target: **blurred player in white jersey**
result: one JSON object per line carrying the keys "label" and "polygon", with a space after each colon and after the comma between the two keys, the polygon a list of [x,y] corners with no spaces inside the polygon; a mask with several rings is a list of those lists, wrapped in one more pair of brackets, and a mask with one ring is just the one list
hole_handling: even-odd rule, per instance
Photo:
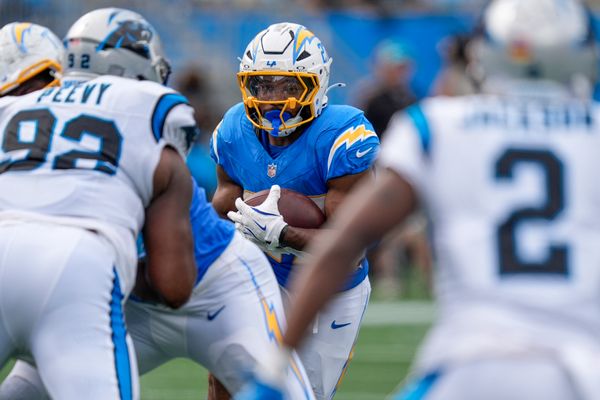
{"label": "blurred player in white jersey", "polygon": [[[437,259],[436,279],[439,316],[416,359],[411,382],[395,399],[459,400],[575,400],[600,399],[600,192],[597,182],[600,165],[600,108],[585,91],[595,83],[598,58],[590,18],[583,5],[574,0],[493,0],[484,13],[482,32],[472,44],[474,64],[470,66],[481,84],[482,94],[455,98],[432,98],[393,118],[378,161],[382,171],[376,185],[365,186],[349,198],[334,219],[332,229],[315,238],[312,261],[293,288],[298,296],[289,315],[284,341],[291,348],[297,346],[310,321],[349,273],[348,263],[368,245],[398,224],[420,205],[429,213]],[[240,399],[275,399],[277,359],[285,361],[281,354],[273,357],[274,369],[257,372],[258,381]],[[270,386],[271,396],[263,395]]]}
{"label": "blurred player in white jersey", "polygon": [[[138,271],[138,284],[125,307],[127,326],[133,340],[140,373],[145,373],[176,357],[185,357],[198,362],[217,376],[230,392],[235,393],[239,390],[247,373],[260,361],[262,355],[271,351],[278,345],[284,321],[283,307],[276,279],[267,260],[258,247],[235,232],[233,224],[220,218],[206,200],[204,190],[194,184],[190,215],[193,230],[197,277],[192,297],[181,309],[173,310],[163,305],[152,289],[143,284],[143,272]],[[49,399],[34,366],[19,360],[0,388],[0,400],[19,399],[38,400]],[[288,374],[286,394],[291,399],[313,399],[310,384],[300,361],[296,359]],[[85,16],[74,27],[86,23],[92,28],[98,19],[104,20],[113,13],[108,10],[98,10]],[[69,46],[67,54],[70,60],[80,59],[87,51],[86,47]],[[12,69],[28,70],[30,65],[19,57],[11,57]],[[75,30],[78,36],[92,39],[96,33]],[[71,64],[66,64],[67,78],[71,78],[76,68]],[[140,248],[141,266],[145,265],[145,250]],[[67,37],[68,42],[79,40],[71,31]],[[172,100],[183,101],[181,97]]]}
{"label": "blurred player in white jersey", "polygon": [[[144,225],[148,247],[148,259],[145,279],[164,303],[177,308],[188,300],[196,277],[189,212],[192,189],[184,158],[189,148],[194,122],[192,108],[177,99],[183,97],[162,85],[168,74],[168,65],[164,59],[156,32],[140,15],[125,10],[111,9],[105,12],[105,18],[86,28],[106,33],[99,41],[93,35],[76,37],[78,27],[74,25],[68,46],[86,48],[77,59],[69,60],[78,75],[72,75],[69,85],[55,86],[26,94],[36,85],[53,84],[58,72],[62,51],[52,55],[50,50],[61,43],[47,29],[31,24],[11,24],[0,32],[2,48],[2,94],[25,94],[21,97],[5,96],[0,101],[0,313],[0,366],[13,356],[35,362],[44,385],[53,399],[139,399],[137,367],[131,342],[125,327],[122,305],[134,286],[136,271],[136,237]],[[12,64],[19,57],[32,68]]]}

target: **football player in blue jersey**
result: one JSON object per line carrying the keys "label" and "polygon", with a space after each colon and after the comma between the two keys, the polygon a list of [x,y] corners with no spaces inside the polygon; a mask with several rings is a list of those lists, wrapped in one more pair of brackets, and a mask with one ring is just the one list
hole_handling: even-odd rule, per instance
{"label": "football player in blue jersey", "polygon": [[[227,216],[235,222],[238,230],[265,250],[286,300],[288,279],[301,252],[316,230],[289,226],[278,212],[276,205],[282,187],[309,196],[329,218],[356,182],[372,174],[370,167],[378,151],[379,140],[371,124],[358,109],[343,105],[328,105],[329,76],[332,60],[321,41],[305,27],[294,23],[277,23],[258,33],[247,47],[241,59],[238,79],[243,101],[229,109],[212,135],[211,154],[217,165],[218,186],[213,201],[214,207],[223,217]],[[299,353],[318,399],[329,399],[333,396],[349,362],[370,293],[367,261],[361,257],[353,263],[353,273],[339,289],[339,293],[314,321],[312,331]],[[269,196],[261,206],[249,207],[242,200],[250,195],[264,189],[271,189]]]}
{"label": "football player in blue jersey", "polygon": [[[284,322],[284,311],[278,285],[270,265],[258,247],[236,232],[233,224],[220,218],[206,200],[205,191],[194,183],[190,211],[197,276],[191,299],[176,311],[162,304],[162,299],[148,283],[143,241],[137,240],[140,259],[136,286],[125,306],[127,328],[134,344],[139,372],[143,374],[176,357],[186,357],[204,366],[222,381],[229,392],[236,393],[240,388],[244,379],[263,355],[273,351],[282,335],[281,327]],[[89,53],[89,48],[77,46],[85,37],[93,48],[99,44],[90,42],[93,37],[108,35],[117,43],[119,39],[106,21],[113,20],[117,22],[128,13],[118,9],[101,9],[89,13],[81,18],[68,33],[67,60],[79,60]],[[14,399],[43,400],[48,399],[44,385],[36,369],[25,361],[18,361],[8,377],[0,386],[0,400]],[[284,390],[290,399],[313,399],[312,391],[305,371],[298,357],[294,355]],[[26,57],[20,52],[15,52],[4,67],[16,76],[21,76],[40,60]],[[116,50],[110,45],[101,55],[110,58],[114,69],[130,50],[123,48]],[[65,68],[65,80],[73,82],[81,76],[79,69],[68,62]],[[103,73],[102,65],[92,58],[84,72],[88,75]],[[155,110],[174,108],[186,104],[182,96],[167,98],[173,100],[169,107],[155,106]],[[123,21],[122,26],[134,28],[144,22],[141,17]],[[62,50],[48,59],[48,65],[59,64],[62,59]],[[127,36],[128,30],[124,28],[122,34]],[[15,36],[7,29],[9,37]],[[0,33],[0,43],[4,36]]]}

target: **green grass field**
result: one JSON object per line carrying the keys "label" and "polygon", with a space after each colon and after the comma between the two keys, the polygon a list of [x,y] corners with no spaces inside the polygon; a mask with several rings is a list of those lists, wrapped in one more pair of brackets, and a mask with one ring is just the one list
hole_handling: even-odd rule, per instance
{"label": "green grass field", "polygon": [[[382,400],[394,390],[407,373],[412,358],[430,323],[433,313],[433,308],[430,303],[424,302],[381,303],[373,302],[368,309],[356,348],[354,359],[350,365],[346,376],[335,398],[337,400]],[[143,400],[181,400],[206,398],[206,370],[190,361],[181,359],[173,361],[142,377],[141,382]],[[6,366],[0,373],[0,381],[4,378],[10,366]]]}

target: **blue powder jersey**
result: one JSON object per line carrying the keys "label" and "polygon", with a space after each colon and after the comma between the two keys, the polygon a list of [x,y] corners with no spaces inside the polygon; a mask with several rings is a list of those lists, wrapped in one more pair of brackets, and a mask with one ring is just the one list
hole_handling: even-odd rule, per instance
{"label": "blue powder jersey", "polygon": [[[197,275],[196,284],[201,280],[210,266],[223,252],[231,242],[235,231],[233,223],[220,218],[210,203],[207,202],[204,189],[198,186],[194,181],[193,195],[190,208],[190,216],[194,241],[194,250],[197,269]],[[144,246],[142,236],[138,237],[138,257],[142,258],[146,255]]]}
{"label": "blue powder jersey", "polygon": [[205,190],[198,186],[194,181],[194,188],[191,206],[190,213],[194,243],[194,250],[198,273],[197,282],[200,281],[210,266],[223,252],[230,243],[233,237],[235,230],[234,223],[220,218],[212,206],[206,199]]}
{"label": "blue powder jersey", "polygon": [[[270,155],[261,143],[253,126],[246,116],[243,104],[239,103],[230,109],[215,130],[211,139],[211,155],[217,164],[221,166],[231,179],[238,183],[244,190],[244,196],[269,188],[274,184],[308,195],[323,211],[326,194],[328,190],[327,183],[331,179],[363,172],[372,165],[379,148],[379,140],[371,124],[360,110],[350,106],[336,105],[327,106],[319,117],[312,121],[299,138],[274,156]],[[280,285],[286,286],[295,257],[289,253],[278,257],[267,253]],[[363,281],[368,272],[368,263],[364,259],[346,287],[351,288]]]}

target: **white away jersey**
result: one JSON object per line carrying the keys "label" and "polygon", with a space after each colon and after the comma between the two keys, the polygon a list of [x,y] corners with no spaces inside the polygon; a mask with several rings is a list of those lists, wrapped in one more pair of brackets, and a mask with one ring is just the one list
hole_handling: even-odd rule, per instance
{"label": "white away jersey", "polygon": [[[434,98],[395,116],[385,137],[378,163],[398,172],[413,184],[432,221],[432,235],[437,265],[436,282],[442,324],[453,325],[445,333],[447,338],[434,357],[442,357],[461,345],[457,337],[478,329],[505,332],[497,326],[517,326],[516,332],[528,326],[545,338],[553,334],[538,328],[551,326],[559,331],[573,329],[590,333],[590,337],[600,339],[600,187],[597,183],[600,169],[600,109],[597,104],[561,99],[533,99],[486,96],[480,95],[458,98]],[[475,351],[476,345],[463,343],[465,352]],[[488,343],[494,348],[505,339],[499,338],[498,343]]]}
{"label": "white away jersey", "polygon": [[134,239],[143,223],[144,211],[152,197],[154,172],[165,144],[169,142],[183,154],[187,151],[195,131],[193,112],[184,97],[172,90],[152,82],[143,82],[111,76],[105,76],[88,81],[42,90],[20,97],[0,98],[0,221],[12,218],[20,213],[68,219],[76,225],[105,228],[119,232],[119,238],[132,246],[133,260],[135,256]]}

